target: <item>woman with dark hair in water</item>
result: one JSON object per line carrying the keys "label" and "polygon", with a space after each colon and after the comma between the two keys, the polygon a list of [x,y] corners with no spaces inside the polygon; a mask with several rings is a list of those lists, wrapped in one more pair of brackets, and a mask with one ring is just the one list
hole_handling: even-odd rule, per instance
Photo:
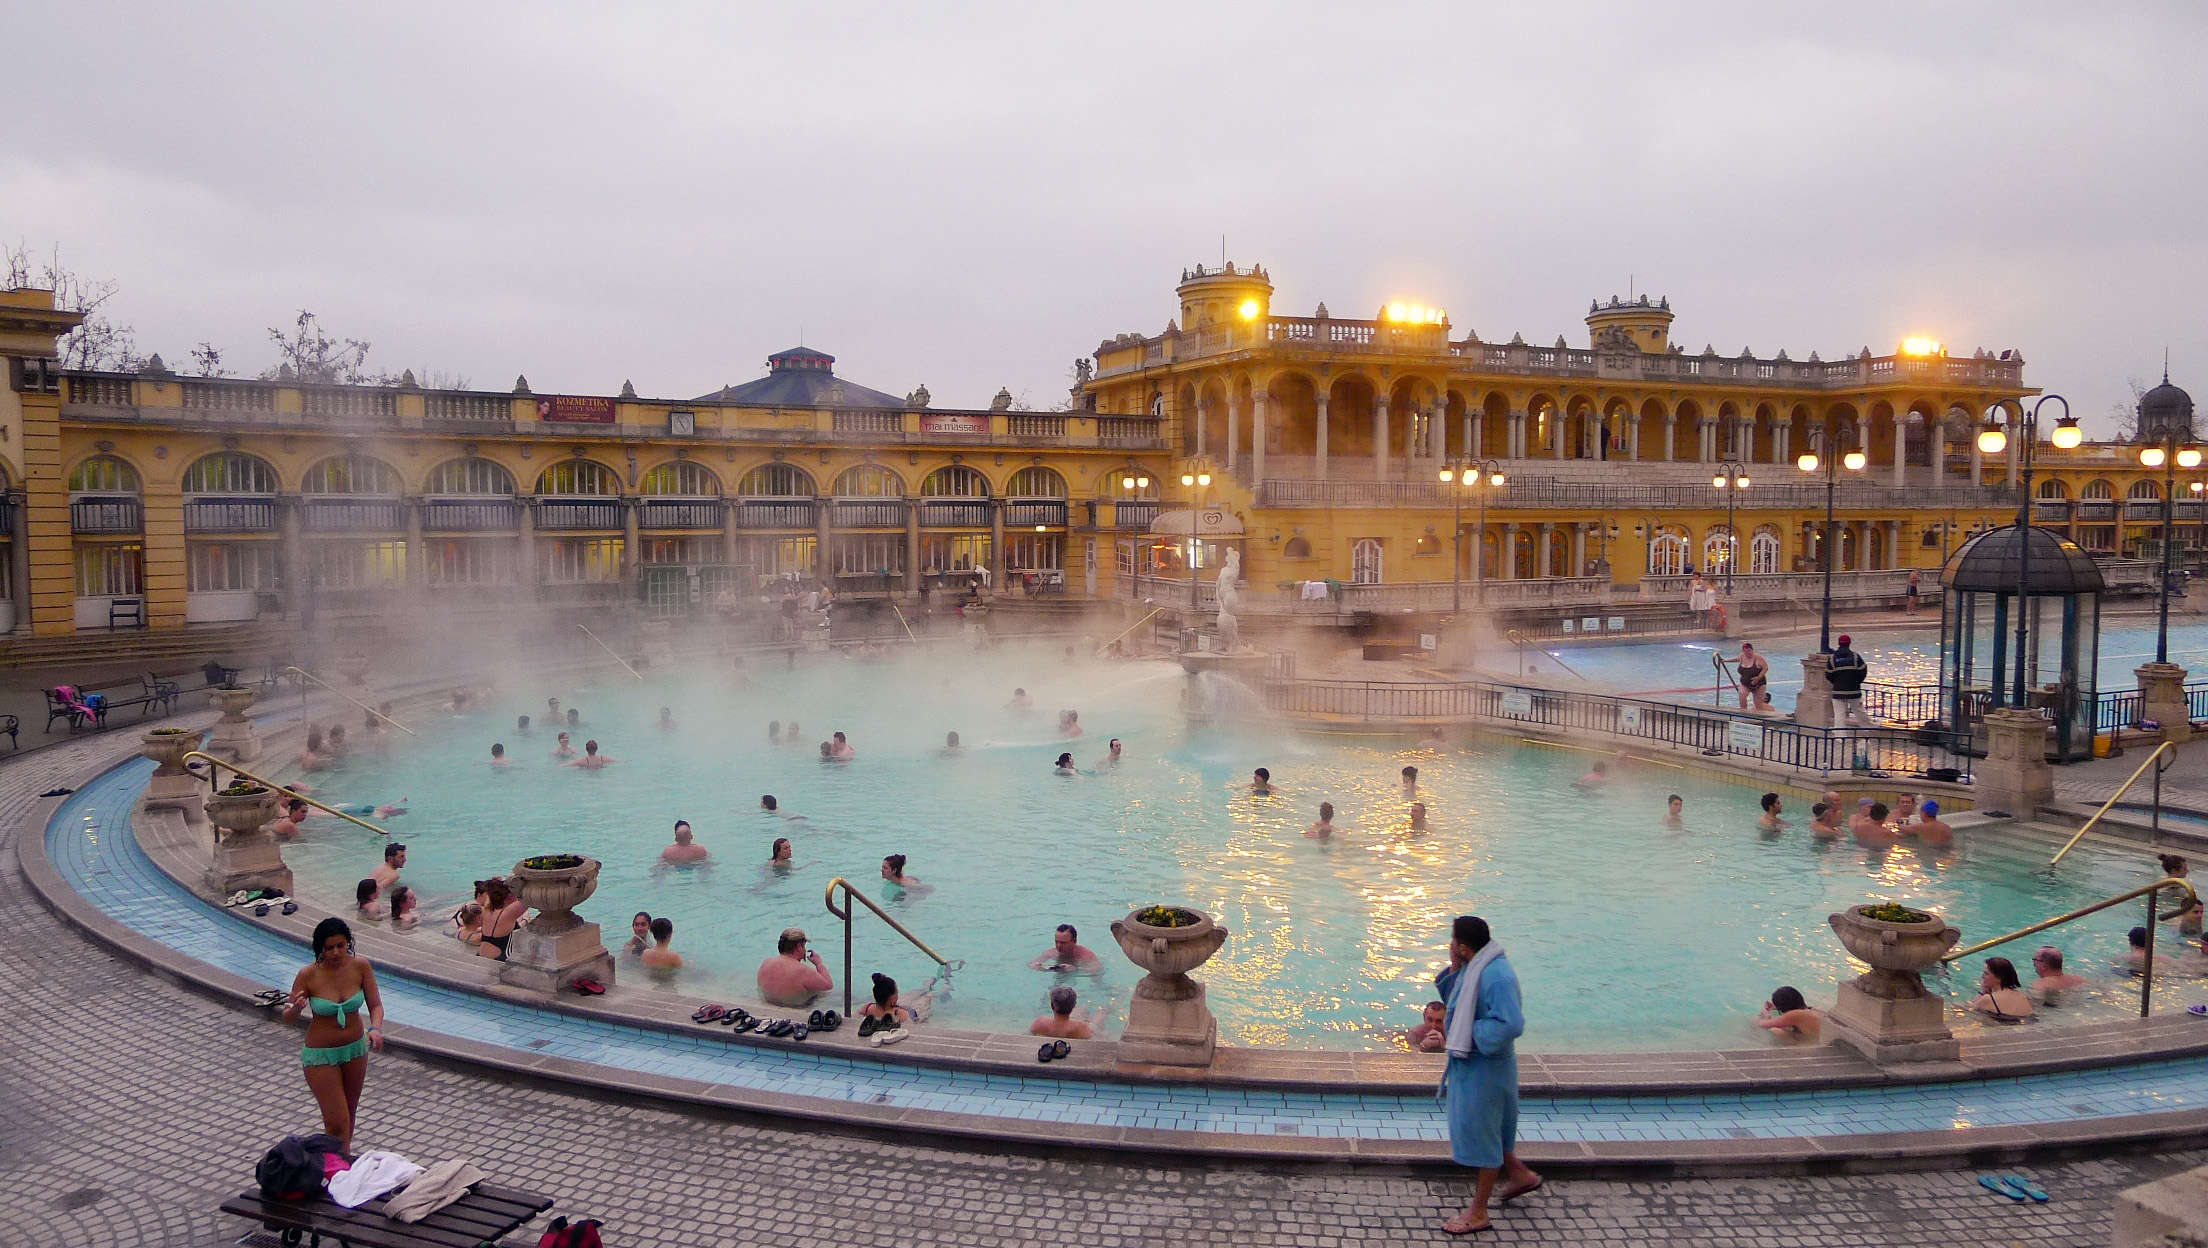
{"label": "woman with dark hair in water", "polygon": [[1756,1021],[1758,1027],[1777,1033],[1781,1038],[1814,1041],[1819,1035],[1823,1016],[1820,1011],[1810,1008],[1799,990],[1790,986],[1783,986],[1775,990]]}
{"label": "woman with dark hair in water", "polygon": [[340,1141],[343,1153],[350,1157],[369,1051],[382,1049],[383,1008],[371,963],[353,953],[352,933],[343,921],[334,917],[323,920],[313,932],[314,961],[297,973],[282,1015],[287,1023],[308,1015],[302,1058],[305,1080],[320,1107],[324,1132]]}
{"label": "woman with dark hair in water", "polygon": [[504,881],[495,877],[484,881],[484,908],[480,928],[479,955],[504,961],[509,940],[527,909],[526,903],[514,897]]}

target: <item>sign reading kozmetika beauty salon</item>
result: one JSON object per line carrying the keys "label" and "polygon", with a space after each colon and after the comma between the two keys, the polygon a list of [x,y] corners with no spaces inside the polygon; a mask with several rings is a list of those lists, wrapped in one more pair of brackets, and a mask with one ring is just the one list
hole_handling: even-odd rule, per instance
{"label": "sign reading kozmetika beauty salon", "polygon": [[538,420],[543,421],[577,423],[616,424],[616,401],[610,397],[551,395],[538,397],[536,403]]}

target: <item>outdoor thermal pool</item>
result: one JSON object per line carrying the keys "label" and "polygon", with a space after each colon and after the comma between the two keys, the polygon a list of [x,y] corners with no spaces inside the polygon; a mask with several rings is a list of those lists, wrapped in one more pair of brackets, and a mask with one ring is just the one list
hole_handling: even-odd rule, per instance
{"label": "outdoor thermal pool", "polygon": [[[1168,662],[1069,663],[1056,645],[877,660],[825,656],[745,682],[705,665],[640,684],[625,674],[512,680],[488,710],[412,713],[387,753],[361,751],[309,779],[329,799],[410,806],[389,824],[411,851],[404,878],[424,895],[420,940],[435,940],[474,881],[540,852],[584,852],[605,861],[598,892],[583,908],[617,950],[637,909],[671,918],[686,965],[672,987],[691,996],[745,990],[783,927],[804,926],[841,981],[841,931],[821,902],[830,878],[846,875],[962,968],[938,1021],[971,1029],[1024,1030],[1059,976],[1026,968],[1066,921],[1105,962],[1100,980],[1073,980],[1085,1000],[1111,999],[1114,1033],[1137,973],[1113,944],[1108,925],[1140,903],[1182,901],[1214,912],[1234,935],[1201,974],[1228,1044],[1387,1048],[1430,998],[1448,919],[1463,911],[1487,915],[1521,971],[1534,1051],[1717,1048],[1762,1042],[1747,1021],[1782,982],[1826,1002],[1849,969],[1824,920],[1831,911],[1875,897],[1937,907],[1972,938],[1999,933],[2146,880],[2145,861],[2072,859],[2057,879],[2032,873],[2042,853],[1997,836],[1969,838],[1951,858],[1814,845],[1805,834],[1807,800],[1788,795],[1793,829],[1771,838],[1756,831],[1757,791],[1653,763],[1635,764],[1597,795],[1572,788],[1590,755],[1489,739],[1446,753],[1269,728],[1190,727],[1176,707],[1183,674]],[[381,860],[380,837],[321,816],[285,851],[302,889],[336,904]],[[615,764],[595,773],[551,764],[555,732],[541,722],[547,696],[577,709]],[[892,973],[909,992],[928,979],[933,965],[877,921],[861,915],[856,970]],[[2129,907],[2061,934],[2075,970],[2104,976],[2134,919]],[[688,819],[715,860],[706,869],[655,869],[676,818]],[[1416,764],[1432,830],[1410,834],[1398,770]],[[897,890],[878,877],[885,854],[902,852],[928,892]],[[2104,1005],[2059,1011],[2078,1020],[2119,1015],[2128,987],[2111,982]],[[773,838],[792,836],[799,868],[783,875],[764,868]],[[823,764],[817,745],[838,729],[857,747],[855,762]],[[1339,833],[1329,842],[1304,836],[1321,800],[1335,803]],[[1069,743],[1056,734],[1057,709],[1077,708],[1088,735]],[[1255,766],[1271,768],[1279,795],[1255,798],[1242,789]],[[1669,792],[1686,797],[1686,831],[1659,826]],[[797,744],[769,744],[768,721],[803,723]],[[1062,749],[1072,749],[1084,775],[1052,774]],[[1005,709],[1015,685],[1033,694],[1034,711]],[[761,813],[760,794],[773,792],[793,819]],[[1127,747],[1118,767],[1100,764],[1112,735]],[[514,763],[489,767],[491,743],[505,743]],[[678,728],[656,727],[660,707],[672,707]],[[640,967],[623,965],[623,983],[648,982]],[[522,713],[541,721],[525,736],[514,730]]]}

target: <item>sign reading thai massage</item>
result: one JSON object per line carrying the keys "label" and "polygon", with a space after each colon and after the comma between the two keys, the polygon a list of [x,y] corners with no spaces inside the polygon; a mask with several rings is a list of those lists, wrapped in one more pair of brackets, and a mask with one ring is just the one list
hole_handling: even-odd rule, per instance
{"label": "sign reading thai massage", "polygon": [[538,397],[536,403],[538,420],[571,423],[616,424],[616,401],[611,397],[551,395]]}
{"label": "sign reading thai massage", "polygon": [[920,432],[940,434],[972,434],[985,435],[990,432],[988,415],[982,414],[922,413],[920,417]]}

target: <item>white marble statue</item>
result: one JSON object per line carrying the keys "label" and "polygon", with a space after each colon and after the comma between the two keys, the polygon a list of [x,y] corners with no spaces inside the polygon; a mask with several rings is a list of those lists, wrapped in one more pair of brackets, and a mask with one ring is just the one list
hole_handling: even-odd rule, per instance
{"label": "white marble statue", "polygon": [[1239,648],[1239,632],[1237,616],[1241,607],[1241,580],[1240,557],[1238,550],[1228,549],[1216,581],[1215,594],[1217,609],[1215,624],[1222,652],[1232,653]]}

